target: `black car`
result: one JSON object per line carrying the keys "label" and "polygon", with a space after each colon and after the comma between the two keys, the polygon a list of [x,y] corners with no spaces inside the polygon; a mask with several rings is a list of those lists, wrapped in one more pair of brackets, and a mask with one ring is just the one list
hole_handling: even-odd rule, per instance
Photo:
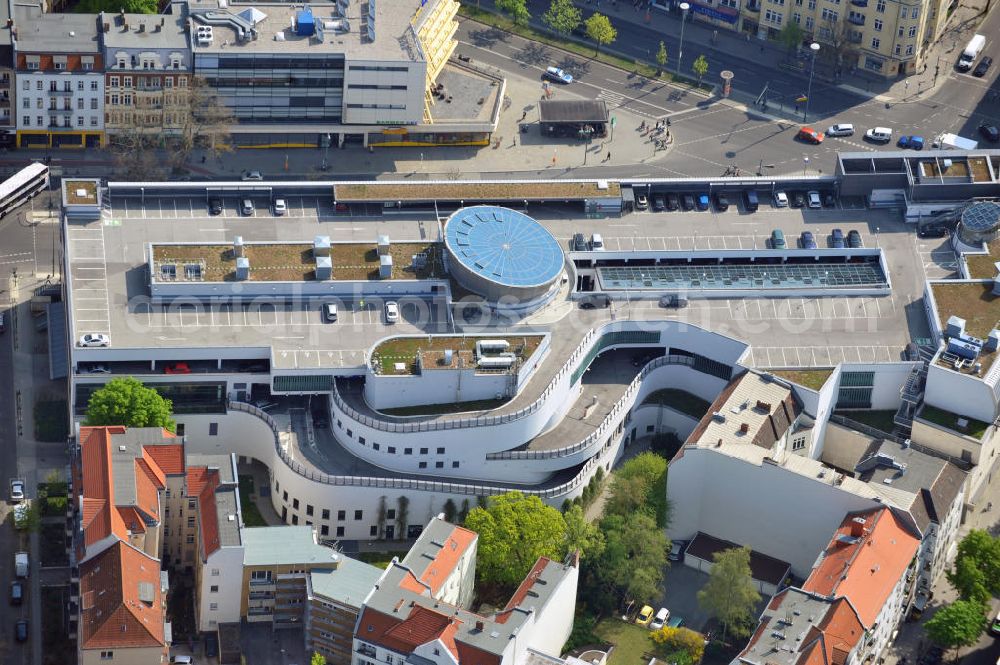
{"label": "black car", "polygon": [[213,197],[208,200],[208,208],[211,215],[218,215],[222,213],[223,209],[223,204],[221,198]]}
{"label": "black car", "polygon": [[849,230],[847,237],[847,243],[849,248],[859,248],[863,247],[863,243],[860,234],[857,230]]}
{"label": "black car", "polygon": [[591,294],[583,297],[580,301],[580,309],[587,309],[606,308],[610,306],[610,297],[604,294]]}
{"label": "black car", "polygon": [[15,637],[18,642],[24,642],[28,640],[28,621],[25,619],[21,619],[15,622]]}
{"label": "black car", "polygon": [[936,225],[927,225],[919,228],[917,232],[918,237],[925,238],[943,238],[948,235],[948,231],[947,227]]}
{"label": "black car", "polygon": [[795,208],[801,208],[805,206],[806,202],[805,195],[801,192],[796,191],[791,193],[791,206]]}
{"label": "black car", "polygon": [[681,309],[687,307],[688,303],[688,300],[686,296],[675,294],[662,296],[659,301],[659,306],[670,309]]}
{"label": "black car", "polygon": [[988,56],[984,56],[980,61],[972,72],[974,76],[979,77],[983,77],[986,73],[990,67],[992,63],[992,58]]}
{"label": "black car", "polygon": [[729,204],[727,196],[724,193],[718,192],[714,196],[715,202],[715,206],[718,211],[724,211],[728,210]]}
{"label": "black car", "polygon": [[10,603],[13,605],[20,605],[23,603],[24,591],[24,585],[19,581],[15,580],[10,583]]}
{"label": "black car", "polygon": [[695,207],[695,202],[693,196],[690,194],[683,194],[681,198],[682,204],[682,208],[686,211],[692,211]]}
{"label": "black car", "polygon": [[666,202],[664,194],[656,194],[652,196],[653,200],[653,210],[658,212],[666,210]]}
{"label": "black car", "polygon": [[576,233],[573,237],[572,242],[572,251],[587,251],[590,249],[589,244],[584,234],[580,233]]}
{"label": "black car", "polygon": [[679,199],[677,195],[673,193],[668,193],[666,196],[666,202],[667,210],[672,211],[678,210],[679,206]]}
{"label": "black car", "polygon": [[979,132],[982,137],[989,142],[994,143],[1000,142],[1000,130],[994,125],[984,123],[979,126]]}

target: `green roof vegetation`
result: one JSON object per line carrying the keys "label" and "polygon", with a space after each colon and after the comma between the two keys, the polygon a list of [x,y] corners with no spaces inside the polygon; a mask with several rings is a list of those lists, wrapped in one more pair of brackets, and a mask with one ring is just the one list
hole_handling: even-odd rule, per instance
{"label": "green roof vegetation", "polygon": [[646,397],[642,404],[658,404],[670,407],[696,419],[702,418],[708,411],[711,406],[710,402],[684,390],[668,388],[655,391]]}
{"label": "green roof vegetation", "polygon": [[[509,351],[515,353],[519,359],[525,360],[531,356],[541,343],[543,336],[539,334],[514,336],[506,335],[473,337],[441,335],[434,336],[394,337],[384,341],[373,350],[372,357],[382,375],[406,375],[416,373],[416,356],[421,353],[422,365],[424,371],[438,369],[457,369],[462,360],[462,367],[475,367],[474,351],[476,342],[485,339],[507,341],[510,345]],[[444,365],[444,353],[447,349],[454,352],[451,365]],[[403,367],[397,368],[397,363]]]}
{"label": "green roof vegetation", "polygon": [[987,243],[987,254],[970,255],[966,254],[966,260],[970,278],[977,279],[991,279],[995,277],[997,272],[994,263],[1000,259],[1000,240],[995,240]]}
{"label": "green roof vegetation", "polygon": [[[956,414],[933,406],[925,405],[918,415],[919,418],[938,425],[963,435],[969,436],[975,439],[981,440],[990,424],[981,421]],[[966,427],[960,429],[957,420],[963,418],[969,422]]]}
{"label": "green roof vegetation", "polygon": [[842,410],[834,412],[836,414],[886,433],[891,434],[895,428],[894,419],[896,412],[895,410]]}
{"label": "green roof vegetation", "polygon": [[833,372],[833,368],[825,368],[823,369],[793,370],[769,370],[771,374],[809,389],[817,391],[821,389]]}

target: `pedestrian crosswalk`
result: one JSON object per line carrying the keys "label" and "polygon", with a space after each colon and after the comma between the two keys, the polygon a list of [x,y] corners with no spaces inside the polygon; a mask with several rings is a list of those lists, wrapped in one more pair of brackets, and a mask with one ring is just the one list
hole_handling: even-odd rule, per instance
{"label": "pedestrian crosswalk", "polygon": [[624,107],[628,106],[628,111],[633,114],[641,117],[652,118],[660,118],[662,114],[660,115],[650,113],[640,108],[628,105],[632,100],[622,95],[606,90],[601,90],[597,98],[606,102],[612,111],[620,107]]}

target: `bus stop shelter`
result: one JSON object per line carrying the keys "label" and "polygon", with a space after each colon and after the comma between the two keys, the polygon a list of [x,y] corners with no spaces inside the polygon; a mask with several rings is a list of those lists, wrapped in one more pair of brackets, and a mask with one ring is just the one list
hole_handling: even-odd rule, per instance
{"label": "bus stop shelter", "polygon": [[542,100],[539,107],[541,131],[544,136],[553,136],[585,139],[604,138],[608,132],[609,114],[606,101],[598,99],[591,100]]}

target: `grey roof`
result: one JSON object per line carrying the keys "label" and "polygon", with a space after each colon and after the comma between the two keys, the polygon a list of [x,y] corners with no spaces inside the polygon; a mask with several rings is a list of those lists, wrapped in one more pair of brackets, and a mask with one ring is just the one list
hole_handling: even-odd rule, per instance
{"label": "grey roof", "polygon": [[216,513],[220,546],[229,547],[239,546],[241,542],[239,521],[236,517],[237,509],[237,490],[233,487],[227,488],[218,488],[215,493]]}
{"label": "grey roof", "polygon": [[16,51],[23,52],[84,54],[96,54],[100,52],[100,45],[98,39],[97,17],[93,14],[59,13],[42,13],[37,2],[32,4],[15,4],[13,8],[13,17],[16,31],[15,38]]}
{"label": "grey roof", "polygon": [[900,507],[908,508],[921,531],[925,531],[930,522],[939,523],[962,490],[967,474],[953,463],[888,440],[876,440],[868,448],[854,469],[859,479],[883,489],[887,488],[913,494],[912,504]]}
{"label": "grey roof", "polygon": [[232,454],[210,454],[186,453],[186,465],[190,467],[193,466],[201,466],[218,470],[220,483],[224,485],[232,484],[236,484],[238,481],[235,474]]}
{"label": "grey roof", "polygon": [[[47,334],[48,340],[49,374],[51,380],[67,378],[68,369],[68,361],[66,305],[64,302],[51,302],[46,307],[48,326]],[[7,32],[0,29],[0,34]]]}
{"label": "grey roof", "polygon": [[589,100],[541,100],[539,106],[540,122],[547,123],[569,122],[576,123],[606,123],[609,117],[606,101],[598,99]]}
{"label": "grey roof", "polygon": [[[784,561],[763,554],[751,549],[749,563],[753,579],[763,581],[775,585],[780,585],[790,572],[791,565]],[[739,544],[718,538],[699,531],[685,550],[685,555],[691,555],[709,562],[714,562],[714,553],[741,547]]]}
{"label": "grey roof", "polygon": [[402,560],[402,565],[411,570],[416,577],[420,578],[428,567],[433,561],[454,530],[455,526],[441,519],[434,517],[426,526],[419,537]]}
{"label": "grey roof", "polygon": [[[803,654],[813,648],[815,638],[823,639],[822,631],[813,631],[822,623],[833,605],[827,598],[795,588],[790,588],[781,592],[770,602],[761,615],[759,625],[746,648],[735,661],[763,665],[793,665],[799,661]],[[857,644],[844,644],[838,641],[837,648],[852,650]],[[813,637],[806,641],[811,632]]]}
{"label": "grey roof", "polygon": [[301,564],[331,565],[344,557],[331,548],[320,545],[316,542],[314,530],[311,526],[270,526],[244,529],[242,534],[244,547],[244,566],[267,566]]}
{"label": "grey roof", "polygon": [[[9,2],[2,2],[0,5],[0,47],[9,47],[12,42],[11,30],[5,25],[11,16],[11,7]],[[10,63],[4,63],[8,65]]]}
{"label": "grey roof", "polygon": [[[421,9],[421,0],[384,0],[374,3],[373,41],[365,27],[370,22],[362,17],[369,3],[351,0],[344,16],[335,13],[335,3],[310,5],[316,22],[322,21],[340,26],[337,30],[331,28],[324,31],[324,39],[297,35],[292,25],[302,7],[299,3],[254,3],[253,7],[265,16],[256,22],[242,15],[247,5],[232,5],[222,10],[216,0],[194,0],[187,4],[195,25],[212,25],[214,37],[210,44],[193,43],[194,53],[283,53],[320,54],[343,53],[350,57],[379,60],[423,62],[424,58],[411,25],[411,18]],[[241,40],[240,35],[249,35],[251,27],[257,36]]]}
{"label": "grey roof", "polygon": [[164,438],[162,428],[152,427],[145,428],[127,428],[123,434],[116,434],[112,436],[111,456],[115,503],[119,505],[135,505],[137,500],[135,459],[142,456],[142,447],[157,445],[174,445],[182,443],[180,438]]}
{"label": "grey roof", "polygon": [[311,569],[309,578],[313,594],[356,609],[361,607],[365,598],[383,573],[382,569],[367,563],[342,555],[336,567]]}
{"label": "grey roof", "polygon": [[99,16],[99,24],[108,24],[109,28],[103,35],[103,41],[106,48],[145,49],[187,49],[188,38],[185,28],[186,13],[180,11],[174,14],[131,14],[103,13]]}

